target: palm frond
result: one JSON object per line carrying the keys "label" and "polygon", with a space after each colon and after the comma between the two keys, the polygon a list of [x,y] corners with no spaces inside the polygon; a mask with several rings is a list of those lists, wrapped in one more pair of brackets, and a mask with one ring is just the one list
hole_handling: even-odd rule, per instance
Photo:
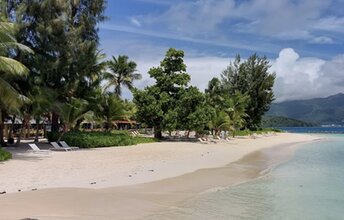
{"label": "palm frond", "polygon": [[[30,53],[34,53],[33,50],[32,50],[28,47],[22,44],[15,42],[16,41],[11,42],[7,41],[8,42],[3,41],[2,42],[0,45],[0,51],[2,51],[15,48],[21,51],[21,52]],[[1,37],[1,31],[0,34],[0,38],[2,41]]]}
{"label": "palm frond", "polygon": [[20,96],[17,90],[16,90],[8,83],[4,80],[0,78],[0,106],[4,106],[2,107],[9,110],[18,109],[19,109],[22,104],[24,100],[24,97]]}
{"label": "palm frond", "polygon": [[7,74],[12,75],[24,75],[28,73],[29,72],[28,68],[21,63],[13,59],[7,57],[1,56],[0,57],[0,72],[7,75]]}

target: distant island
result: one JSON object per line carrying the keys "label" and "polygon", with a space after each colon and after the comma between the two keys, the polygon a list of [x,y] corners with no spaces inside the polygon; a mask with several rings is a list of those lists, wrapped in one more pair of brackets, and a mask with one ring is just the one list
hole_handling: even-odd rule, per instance
{"label": "distant island", "polygon": [[[340,93],[335,95],[324,98],[317,98],[305,100],[285,101],[286,102],[274,103],[272,104],[270,110],[266,114],[267,118],[265,118],[265,125],[270,123],[274,124],[274,123],[286,125],[292,124],[295,125],[302,125],[306,126],[311,125],[315,126],[318,125],[344,125],[344,93]],[[278,116],[277,118],[271,116]],[[288,127],[287,125],[282,127]]]}
{"label": "distant island", "polygon": [[280,127],[310,127],[319,126],[319,124],[314,123],[306,122],[299,120],[294,119],[280,116],[263,116],[262,121],[262,127],[264,128],[275,127],[273,128]]}

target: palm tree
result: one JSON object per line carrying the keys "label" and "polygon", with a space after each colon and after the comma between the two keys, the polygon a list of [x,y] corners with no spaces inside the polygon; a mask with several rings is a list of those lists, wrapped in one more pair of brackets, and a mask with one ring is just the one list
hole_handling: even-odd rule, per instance
{"label": "palm tree", "polygon": [[231,120],[227,113],[223,111],[219,110],[216,110],[214,115],[211,121],[210,120],[209,128],[213,130],[215,133],[215,135],[219,135],[220,132],[226,130],[231,130]]}
{"label": "palm tree", "polygon": [[227,106],[224,110],[227,114],[230,120],[230,129],[232,133],[232,136],[235,137],[235,131],[244,127],[246,122],[244,118],[248,116],[245,111],[249,100],[249,96],[245,95],[240,94],[242,93],[236,92],[234,95],[229,98],[226,99],[225,104]]}
{"label": "palm tree", "polygon": [[118,120],[127,120],[128,118],[125,111],[123,102],[117,95],[109,93],[103,95],[101,103],[101,112],[98,113],[99,116],[102,117],[105,122],[105,130],[110,130],[113,126],[113,121]]}
{"label": "palm tree", "polygon": [[111,72],[105,74],[105,78],[108,80],[108,84],[106,85],[105,89],[107,89],[112,86],[116,87],[115,88],[114,93],[119,96],[121,96],[122,90],[122,85],[126,86],[130,90],[134,88],[133,82],[142,78],[141,74],[137,73],[136,69],[137,65],[134,61],[129,61],[129,60],[128,56],[120,55],[117,58],[113,56],[113,60],[108,62],[108,67]]}
{"label": "palm tree", "polygon": [[84,100],[75,98],[72,98],[70,102],[71,103],[63,103],[58,106],[57,106],[59,110],[59,116],[61,117],[63,124],[63,130],[58,139],[59,142],[63,136],[69,129],[73,128],[77,121],[83,118],[87,117],[94,112],[88,111],[87,112],[87,108],[88,102]]}
{"label": "palm tree", "polygon": [[22,76],[28,74],[29,70],[25,66],[19,62],[9,57],[9,55],[14,48],[24,51],[31,52],[29,48],[17,42],[14,36],[15,32],[15,28],[14,24],[4,21],[2,21],[0,17],[0,145],[4,143],[3,138],[3,122],[5,112],[8,111],[18,110],[20,106],[24,100],[24,97],[20,95],[16,89],[11,85],[10,81],[12,77],[18,76]]}

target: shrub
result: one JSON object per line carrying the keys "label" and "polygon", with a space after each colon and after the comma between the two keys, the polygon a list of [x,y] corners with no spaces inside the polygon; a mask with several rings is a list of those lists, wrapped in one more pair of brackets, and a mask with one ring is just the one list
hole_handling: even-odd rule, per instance
{"label": "shrub", "polygon": [[136,144],[149,143],[159,142],[159,139],[151,137],[134,137],[134,139],[136,143]]}
{"label": "shrub", "polygon": [[56,132],[48,132],[47,134],[47,138],[49,142],[56,142],[58,139],[60,135],[60,133]]}
{"label": "shrub", "polygon": [[[61,140],[65,141],[71,146],[76,146],[82,148],[93,148],[102,147],[123,146],[127,146],[134,145],[142,143],[150,143],[158,141],[154,138],[140,137],[132,137],[128,131],[119,131],[115,131],[107,132],[90,132],[72,131],[68,132],[63,136]],[[59,137],[59,133],[55,132],[50,132],[48,135],[48,139],[50,142],[57,141],[58,137]]]}
{"label": "shrub", "polygon": [[123,146],[134,145],[135,143],[134,139],[128,134],[123,132],[114,134],[115,133],[109,132],[67,132],[62,138],[62,140],[66,141],[69,145],[84,148],[104,147],[117,146]]}
{"label": "shrub", "polygon": [[265,129],[252,130],[240,130],[236,131],[236,135],[239,136],[246,136],[254,134],[264,134],[270,132],[281,132],[281,130],[268,128],[263,128]]}
{"label": "shrub", "polygon": [[6,151],[1,148],[0,149],[0,161],[4,161],[12,158],[12,154],[11,153]]}

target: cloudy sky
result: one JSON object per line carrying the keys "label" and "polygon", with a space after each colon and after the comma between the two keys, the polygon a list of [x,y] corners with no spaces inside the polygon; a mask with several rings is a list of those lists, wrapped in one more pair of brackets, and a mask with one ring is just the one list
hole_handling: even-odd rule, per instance
{"label": "cloudy sky", "polygon": [[[100,37],[101,47],[110,60],[112,55],[126,54],[137,63],[139,72],[143,75],[143,80],[135,85],[141,88],[153,82],[146,73],[152,66],[158,66],[168,48],[172,47],[185,50],[185,61],[192,79],[191,83],[203,90],[211,78],[218,76],[236,54],[240,54],[244,59],[254,53],[267,56],[272,63],[271,72],[278,74],[274,90],[278,101],[319,97],[323,97],[344,91],[344,0],[196,0],[108,0],[108,6],[106,13],[109,19],[100,25]],[[130,99],[130,94],[127,90],[123,96]]]}

